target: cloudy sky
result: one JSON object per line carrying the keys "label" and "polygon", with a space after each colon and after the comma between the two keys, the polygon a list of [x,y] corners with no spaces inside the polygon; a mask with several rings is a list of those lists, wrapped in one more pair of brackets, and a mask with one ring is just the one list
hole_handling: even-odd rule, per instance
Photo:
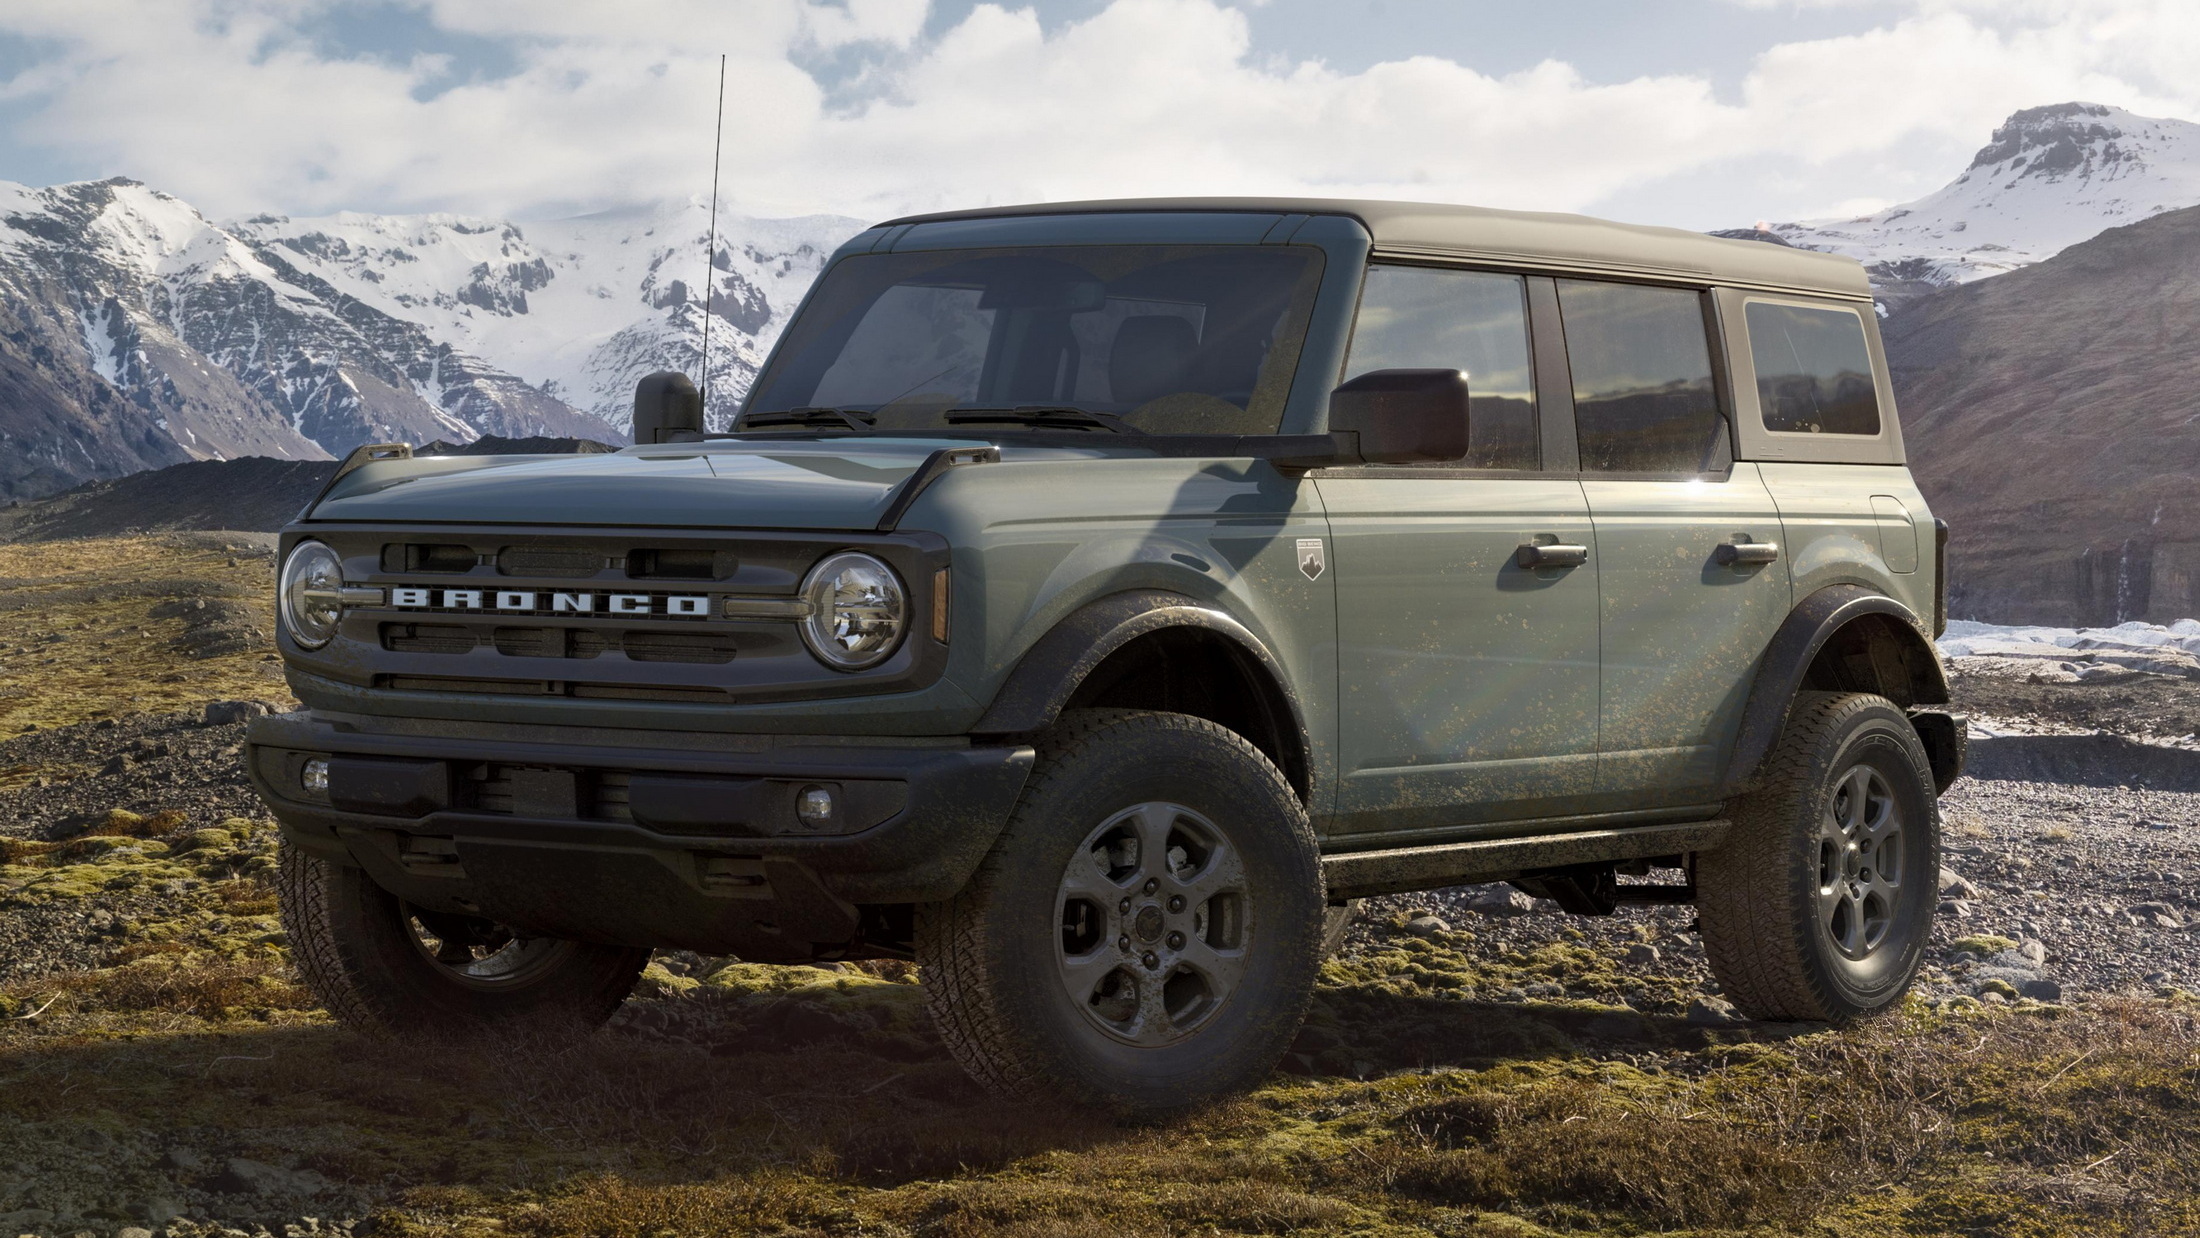
{"label": "cloudy sky", "polygon": [[971,203],[1178,193],[1318,193],[1570,210],[1697,228],[1851,213],[1918,196],[1948,181],[2013,109],[2076,98],[2200,121],[2200,5],[2187,0],[1030,0],[42,0],[6,0],[0,7],[0,178],[34,184],[124,174],[179,194],[212,215],[439,210],[536,219],[707,191],[719,54],[728,56],[724,185],[734,207],[757,216],[833,212],[865,217]]}

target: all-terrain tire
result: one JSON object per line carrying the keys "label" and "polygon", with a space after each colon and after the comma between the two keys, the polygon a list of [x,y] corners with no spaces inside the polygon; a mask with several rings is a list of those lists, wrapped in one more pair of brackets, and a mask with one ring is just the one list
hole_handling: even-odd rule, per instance
{"label": "all-terrain tire", "polygon": [[[917,908],[915,945],[930,1009],[955,1059],[986,1088],[1007,1098],[1042,1095],[1129,1115],[1151,1116],[1190,1107],[1257,1085],[1282,1057],[1303,1019],[1322,960],[1325,902],[1316,841],[1302,804],[1275,766],[1245,739],[1207,720],[1172,713],[1082,710],[1068,712],[1040,744],[1032,779],[1002,834],[965,889],[952,899]],[[1209,1006],[1196,1006],[1204,974],[1196,952],[1233,924],[1235,971]],[[1166,1003],[1180,983],[1194,998],[1193,1017],[1124,1015],[1148,999]],[[1187,840],[1183,846],[1121,848],[1110,829]],[[1073,909],[1100,912],[1085,955],[1076,954]],[[1238,894],[1205,895],[1234,855]],[[1082,904],[1071,885],[1095,876],[1111,884]],[[1167,867],[1156,883],[1140,865],[1156,850]],[[1207,917],[1178,954],[1141,952],[1180,947],[1200,907]],[[1077,956],[1111,971],[1073,974]],[[1202,853],[1203,830],[1224,841]]]}
{"label": "all-terrain tire", "polygon": [[[1755,789],[1728,805],[1733,826],[1724,845],[1697,858],[1697,903],[1707,958],[1729,1001],[1751,1018],[1843,1023],[1884,1010],[1899,1001],[1915,977],[1928,941],[1938,896],[1941,824],[1930,761],[1905,712],[1883,696],[1803,691],[1792,704],[1782,736],[1762,767]],[[1852,845],[1842,844],[1844,824],[1853,821]]]}
{"label": "all-terrain tire", "polygon": [[593,1028],[608,1019],[625,999],[649,959],[648,950],[570,942],[549,943],[527,969],[497,983],[468,983],[424,952],[406,922],[413,911],[356,867],[326,861],[284,845],[278,875],[281,916],[297,971],[330,1013],[347,1026],[365,1034],[448,1037],[524,1027],[556,1031]]}

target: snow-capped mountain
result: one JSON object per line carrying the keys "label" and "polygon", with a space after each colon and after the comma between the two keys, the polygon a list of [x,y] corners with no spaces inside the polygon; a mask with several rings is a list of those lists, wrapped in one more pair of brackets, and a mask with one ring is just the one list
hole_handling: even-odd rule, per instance
{"label": "snow-capped mountain", "polygon": [[[312,221],[263,216],[224,225],[159,190],[119,178],[38,189],[0,182],[0,498],[36,496],[83,481],[193,459],[250,454],[319,459],[370,441],[469,440],[483,434],[624,438],[633,380],[656,368],[697,369],[707,209],[694,202],[546,223],[351,214]],[[764,222],[721,215],[712,281],[712,415],[721,423],[747,388],[766,348],[831,249],[862,224],[832,217]]]}
{"label": "snow-capped mountain", "polygon": [[[347,213],[317,220],[259,216],[230,226],[236,234],[352,300],[418,327],[462,356],[484,358],[545,394],[623,431],[629,426],[634,379],[655,369],[680,369],[698,377],[707,208],[697,203],[676,203],[542,223],[519,224],[442,215],[384,216]],[[721,218],[711,266],[711,414],[714,424],[730,418],[778,331],[835,246],[864,226],[851,218],[823,216],[781,220]],[[441,384],[467,377],[436,372],[421,384],[422,395],[435,398]]]}
{"label": "snow-capped mountain", "polygon": [[2200,123],[2143,117],[2122,109],[2084,102],[2022,109],[2009,117],[1954,182],[1923,198],[1860,218],[1770,225],[1766,231],[1736,230],[1721,235],[1754,237],[1852,256],[1867,265],[1884,301],[1895,303],[1926,289],[1975,280],[2039,262],[2104,230],[2200,203]]}

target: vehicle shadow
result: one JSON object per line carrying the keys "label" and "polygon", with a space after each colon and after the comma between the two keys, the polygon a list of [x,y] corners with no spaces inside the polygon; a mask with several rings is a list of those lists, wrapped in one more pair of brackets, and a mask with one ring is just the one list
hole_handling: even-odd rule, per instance
{"label": "vehicle shadow", "polygon": [[[594,1174],[658,1183],[711,1183],[731,1176],[787,1172],[879,1188],[970,1174],[1053,1154],[1099,1153],[1153,1135],[1093,1113],[991,1099],[959,1070],[930,1026],[918,985],[857,979],[778,992],[712,992],[708,987],[636,1001],[606,1030],[579,1035],[539,1029],[486,1041],[437,1043],[363,1038],[306,1015],[291,1024],[228,1024],[130,1036],[14,1032],[0,1037],[0,1131],[12,1128],[99,1170],[100,1207],[123,1219],[145,1199],[200,1200],[218,1216],[363,1214],[427,1190],[541,1189]],[[1595,1058],[1700,1047],[1710,1033],[1681,1019],[1616,1009],[1487,1003],[1325,986],[1276,1083],[1301,1075],[1364,1079],[1420,1069]],[[1243,1124],[1245,1109],[1226,1105],[1171,1125]],[[1716,1034],[1749,1039],[1750,1028]]]}

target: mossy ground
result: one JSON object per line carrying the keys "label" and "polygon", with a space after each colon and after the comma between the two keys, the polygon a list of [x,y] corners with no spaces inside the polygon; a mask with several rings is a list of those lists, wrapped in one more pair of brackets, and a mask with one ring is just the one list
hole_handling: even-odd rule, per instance
{"label": "mossy ground", "polygon": [[[665,955],[612,1029],[584,1038],[434,1045],[368,1042],[330,1025],[291,979],[265,876],[275,843],[264,821],[164,836],[160,819],[116,814],[90,833],[16,857],[4,871],[8,902],[80,898],[120,883],[166,891],[166,913],[121,926],[107,967],[15,983],[0,994],[0,1159],[55,1180],[45,1191],[121,1223],[152,1200],[228,1224],[353,1213],[392,1235],[936,1234],[940,1235],[1697,1233],[2139,1235],[2200,1226],[2200,1010],[2176,1000],[1902,1015],[1846,1032],[1783,1026],[1701,1029],[1676,1016],[1589,1001],[1489,1002],[1472,995],[1540,978],[1579,980],[1607,966],[1571,943],[1521,957],[1480,957],[1469,933],[1391,938],[1332,964],[1289,1068],[1252,1096],[1152,1127],[983,1096],[945,1057],[926,1020],[917,975],[904,964],[784,969]],[[296,1187],[272,1197],[205,1196],[210,1169],[233,1157],[283,1167]]]}
{"label": "mossy ground", "polygon": [[[0,545],[0,735],[127,714],[190,711],[212,700],[286,698],[279,665],[265,647],[192,659],[177,649],[187,627],[186,617],[149,615],[157,604],[181,597],[220,598],[255,611],[261,632],[272,630],[273,583],[269,558],[202,539],[129,537]],[[79,771],[0,768],[0,790],[42,776],[67,775]]]}

